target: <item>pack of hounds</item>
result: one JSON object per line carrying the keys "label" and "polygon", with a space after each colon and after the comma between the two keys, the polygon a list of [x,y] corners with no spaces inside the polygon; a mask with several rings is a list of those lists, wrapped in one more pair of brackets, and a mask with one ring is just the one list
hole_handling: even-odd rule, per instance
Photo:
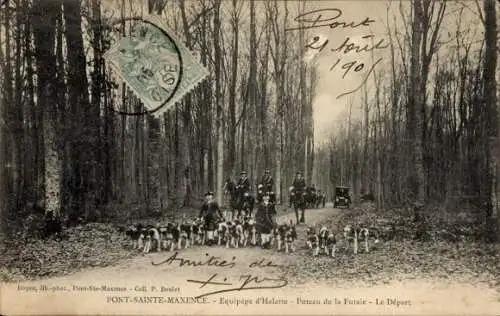
{"label": "pack of hounds", "polygon": [[[237,248],[250,246],[260,246],[267,249],[274,249],[288,253],[295,252],[298,237],[296,227],[293,222],[277,224],[270,234],[262,235],[256,232],[254,218],[250,216],[244,216],[235,220],[220,220],[215,231],[206,231],[203,219],[197,218],[190,222],[184,220],[179,223],[169,222],[164,225],[159,224],[146,226],[139,224],[129,226],[125,233],[130,238],[133,248],[146,253],[164,251],[172,251],[185,249],[195,246],[207,246],[216,245],[228,248]],[[323,226],[318,230],[310,225],[305,232],[306,247],[312,256],[317,256],[324,254],[330,257],[335,257],[339,242],[334,231]],[[346,225],[343,230],[340,243],[346,251],[352,250],[354,254],[360,253],[360,248],[366,253],[370,251],[370,243],[378,243],[377,234],[366,227]]]}

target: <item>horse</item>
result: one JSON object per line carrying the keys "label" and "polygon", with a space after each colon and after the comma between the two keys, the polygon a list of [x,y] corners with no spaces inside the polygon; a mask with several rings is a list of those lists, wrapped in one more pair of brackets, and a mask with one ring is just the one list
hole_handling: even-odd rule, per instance
{"label": "horse", "polygon": [[[305,211],[307,204],[307,193],[306,191],[300,192],[294,191],[296,192],[292,192],[292,198],[293,196],[292,202],[295,212],[297,224],[301,223],[299,222],[305,223]],[[299,208],[301,211],[300,221],[299,219]]]}
{"label": "horse", "polygon": [[[252,216],[252,214],[254,207],[255,202],[254,198],[250,194],[250,193],[245,192],[240,192],[239,198],[240,197],[239,203],[240,207],[239,210],[244,211],[245,215]],[[240,216],[240,213],[237,215]]]}
{"label": "horse", "polygon": [[235,216],[235,211],[238,210],[238,193],[236,188],[236,184],[230,179],[227,179],[224,186],[224,191],[226,194],[229,193],[230,199],[229,203],[231,214],[231,218],[232,220]]}
{"label": "horse", "polygon": [[230,203],[231,213],[232,219],[234,219],[241,216],[242,211],[246,211],[246,215],[251,215],[254,207],[254,200],[250,195],[245,193],[241,191],[235,183],[231,180],[227,179],[224,186],[225,192],[230,194]]}

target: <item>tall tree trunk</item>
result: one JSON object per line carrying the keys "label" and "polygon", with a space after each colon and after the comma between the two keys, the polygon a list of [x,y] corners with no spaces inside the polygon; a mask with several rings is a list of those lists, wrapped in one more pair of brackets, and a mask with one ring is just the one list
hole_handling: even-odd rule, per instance
{"label": "tall tree trunk", "polygon": [[[15,208],[14,201],[15,190],[14,185],[14,171],[17,167],[14,165],[13,154],[15,150],[15,140],[16,138],[15,127],[13,123],[13,108],[21,105],[13,105],[14,99],[13,100],[12,55],[11,34],[12,10],[8,9],[3,11],[5,15],[3,19],[4,21],[4,29],[5,39],[1,44],[5,43],[5,55],[2,61],[3,63],[3,94],[5,110],[5,120],[1,125],[5,124],[10,136],[4,142],[5,147],[0,149],[4,151],[5,164],[1,166],[3,176],[5,177],[6,185],[6,193],[8,197],[8,209]],[[2,5],[6,8],[10,8],[10,1],[8,0]]]}
{"label": "tall tree trunk", "polygon": [[[93,39],[92,43],[93,53],[93,70],[91,76],[92,79],[91,84],[91,102],[93,111],[100,111],[101,105],[101,95],[105,87],[105,81],[103,69],[104,68],[102,55],[103,53],[103,46],[101,19],[101,0],[92,0],[91,5],[92,18],[91,23]],[[96,169],[99,171],[95,173],[98,178],[96,180],[96,197],[99,204],[105,204],[108,200],[110,188],[110,182],[111,176],[109,173],[109,143],[111,140],[109,133],[109,123],[113,118],[106,116],[108,109],[104,108],[105,115],[104,118],[104,135],[98,135],[97,140],[99,149],[96,153]],[[100,113],[96,112],[94,117],[99,118]],[[100,129],[98,129],[96,134],[100,134]],[[99,125],[101,120],[97,121]]]}
{"label": "tall tree trunk", "polygon": [[271,18],[275,21],[270,21],[274,26],[273,30],[275,39],[275,56],[273,60],[275,71],[276,99],[276,139],[276,168],[275,173],[276,185],[276,192],[277,204],[281,203],[282,193],[282,167],[283,145],[284,141],[283,136],[285,100],[285,69],[287,57],[287,40],[286,23],[288,19],[288,8],[286,0],[284,3],[285,14],[284,15],[282,29],[277,19],[279,10],[278,9],[278,2],[274,1],[274,12],[276,16],[275,20],[272,15]]}
{"label": "tall tree trunk", "polygon": [[229,90],[229,98],[228,102],[229,108],[229,131],[228,138],[229,136],[228,153],[228,164],[227,169],[232,176],[235,172],[236,154],[236,135],[237,131],[236,120],[236,92],[238,69],[239,38],[239,13],[237,7],[237,0],[232,0],[232,36],[233,34],[232,43],[231,70],[231,76]]}
{"label": "tall tree trunk", "polygon": [[[306,76],[307,76],[305,63],[304,63],[303,59],[305,52],[305,45],[300,45],[299,54],[299,79],[300,101],[300,117],[299,122],[300,126],[298,130],[299,136],[299,143],[305,155],[301,157],[300,161],[304,169],[304,179],[309,182],[308,173],[307,162],[307,158],[305,154],[307,150],[308,128],[308,121],[307,117],[308,113],[307,108],[307,81]],[[299,43],[305,43],[305,31],[301,28],[299,31]],[[300,14],[305,11],[305,2],[299,0],[298,5]]]}
{"label": "tall tree trunk", "polygon": [[28,1],[24,0],[23,5],[26,11],[25,17],[24,40],[24,54],[26,66],[27,88],[26,92],[27,102],[27,108],[25,117],[28,124],[27,132],[28,146],[32,149],[33,155],[22,155],[27,158],[25,162],[25,191],[28,193],[27,200],[32,201],[38,201],[38,187],[36,186],[39,171],[37,161],[39,156],[37,151],[38,145],[37,118],[35,99],[34,71],[33,53],[31,35],[31,26],[32,22],[31,17],[31,13],[28,8]]}
{"label": "tall tree trunk", "polygon": [[[147,126],[148,133],[147,138],[148,142],[147,153],[147,203],[150,211],[157,211],[162,207],[161,196],[161,183],[160,179],[161,169],[160,157],[161,147],[161,130],[160,128],[161,124],[160,119],[155,117],[152,115],[147,115]],[[163,0],[148,0],[148,14],[162,14],[162,8],[164,7]],[[189,156],[185,156],[184,159],[188,159]]]}
{"label": "tall tree trunk", "polygon": [[74,197],[74,203],[69,207],[71,220],[76,220],[80,215],[92,221],[95,215],[96,199],[95,192],[96,188],[95,181],[96,177],[95,170],[95,144],[97,139],[98,121],[99,110],[90,105],[88,93],[88,83],[86,71],[86,62],[82,31],[81,4],[79,0],[64,2],[64,14],[66,30],[66,40],[68,48],[68,82],[69,102],[72,106],[73,122],[72,130],[74,134],[72,145],[72,153],[71,160],[73,164],[72,180]]}
{"label": "tall tree trunk", "polygon": [[217,182],[216,198],[219,205],[222,205],[222,197],[223,175],[224,153],[223,116],[222,94],[221,87],[222,82],[221,73],[221,62],[222,60],[220,34],[221,30],[221,23],[219,14],[221,4],[220,0],[215,0],[214,23],[214,57],[215,95],[216,116],[217,158]]}
{"label": "tall tree trunk", "polygon": [[486,115],[486,125],[487,139],[485,151],[486,155],[487,173],[486,185],[487,207],[487,218],[489,230],[488,232],[490,240],[500,240],[499,197],[500,183],[498,183],[499,161],[500,148],[499,139],[499,105],[497,104],[496,75],[497,58],[498,54],[497,49],[497,28],[495,0],[484,0],[485,48],[483,77],[484,91],[484,103]]}
{"label": "tall tree trunk", "polygon": [[413,0],[412,44],[411,46],[410,93],[410,101],[408,105],[410,114],[412,131],[410,129],[411,143],[413,150],[413,174],[413,191],[416,204],[416,220],[420,222],[420,215],[419,211],[425,202],[425,191],[423,157],[423,146],[422,142],[423,132],[423,120],[421,108],[424,101],[424,96],[422,95],[421,72],[421,65],[419,49],[422,43],[422,26],[424,18],[422,8],[422,0]]}
{"label": "tall tree trunk", "polygon": [[[180,136],[180,144],[181,154],[180,158],[183,163],[182,169],[183,173],[183,182],[180,190],[183,195],[183,206],[190,206],[192,197],[191,196],[192,192],[191,184],[192,168],[190,164],[191,160],[190,147],[189,143],[191,127],[192,96],[193,95],[188,94],[184,100],[182,108],[182,117],[181,128],[182,132]],[[186,40],[186,45],[188,49],[192,49],[192,40],[185,8],[185,4],[184,0],[181,0],[180,3],[182,23]]]}
{"label": "tall tree trunk", "polygon": [[23,126],[24,118],[24,110],[23,93],[24,84],[21,72],[23,66],[21,62],[22,44],[22,25],[24,21],[23,15],[25,9],[21,7],[20,0],[15,1],[17,10],[16,17],[16,30],[15,45],[16,49],[15,58],[15,94],[14,111],[12,120],[16,136],[13,153],[14,170],[13,171],[13,181],[15,192],[15,209],[20,209],[25,200],[24,184],[25,178],[23,173],[24,169],[25,156],[24,152],[26,147],[25,144],[25,135]]}
{"label": "tall tree trunk", "polygon": [[59,146],[57,119],[57,105],[53,80],[57,75],[55,71],[56,60],[54,52],[56,23],[61,10],[60,3],[56,2],[37,1],[34,5],[33,10],[33,17],[34,25],[39,25],[34,30],[37,69],[38,73],[38,106],[43,110],[42,129],[37,132],[43,133],[43,143],[45,150],[44,174],[45,190],[45,194],[44,205],[46,212],[51,212],[56,216],[60,214],[61,204],[62,164]]}
{"label": "tall tree trunk", "polygon": [[[7,184],[6,177],[2,176],[0,179],[0,245],[2,245],[6,238],[6,234],[8,226],[8,209]],[[1,171],[5,173],[6,159],[5,159],[7,136],[9,131],[5,123],[6,121],[5,113],[6,109],[6,101],[3,96],[0,100],[0,164]],[[4,62],[4,58],[0,58],[0,62]]]}

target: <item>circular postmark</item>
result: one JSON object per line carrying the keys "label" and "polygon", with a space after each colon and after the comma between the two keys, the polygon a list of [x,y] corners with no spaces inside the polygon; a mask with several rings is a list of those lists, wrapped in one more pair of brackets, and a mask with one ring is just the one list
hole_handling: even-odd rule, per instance
{"label": "circular postmark", "polygon": [[130,30],[130,35],[122,37],[107,57],[127,84],[145,104],[145,110],[136,112],[119,110],[112,108],[113,111],[123,115],[138,115],[151,114],[164,107],[175,94],[181,82],[183,73],[183,65],[181,52],[175,41],[164,29],[152,22],[141,18],[126,18],[116,23],[123,23],[129,21],[134,23]]}

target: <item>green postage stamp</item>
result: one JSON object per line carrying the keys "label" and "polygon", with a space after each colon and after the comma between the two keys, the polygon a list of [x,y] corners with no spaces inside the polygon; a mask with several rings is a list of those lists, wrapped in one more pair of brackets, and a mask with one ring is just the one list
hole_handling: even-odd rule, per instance
{"label": "green postage stamp", "polygon": [[160,115],[179,101],[208,75],[208,71],[199,63],[185,46],[162,21],[160,17],[152,15],[142,19],[137,19],[130,36],[124,36],[104,54],[104,58],[113,68],[119,76],[143,102],[146,109],[145,113],[150,113],[156,116]]}

